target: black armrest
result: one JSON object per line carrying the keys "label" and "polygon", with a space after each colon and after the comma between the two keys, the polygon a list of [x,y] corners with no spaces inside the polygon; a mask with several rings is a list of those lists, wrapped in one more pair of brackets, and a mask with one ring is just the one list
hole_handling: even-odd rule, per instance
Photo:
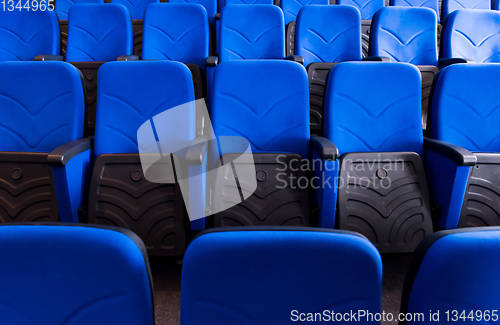
{"label": "black armrest", "polygon": [[218,57],[216,56],[209,56],[208,58],[207,56],[206,62],[206,66],[209,67],[216,67],[218,63]]}
{"label": "black armrest", "polygon": [[469,151],[459,146],[442,141],[428,138],[424,136],[424,149],[432,151],[438,153],[450,159],[454,162],[459,166],[474,166],[477,161],[477,157]]}
{"label": "black armrest", "polygon": [[319,153],[321,159],[334,161],[338,159],[338,150],[336,146],[331,141],[326,138],[314,135],[312,135],[310,141],[311,146],[313,150]]}
{"label": "black armrest", "polygon": [[363,58],[363,61],[368,61],[385,62],[391,62],[390,58],[384,57],[374,56],[371,56]]}
{"label": "black armrest", "polygon": [[188,149],[186,153],[185,160],[188,165],[202,165],[208,148],[208,137],[202,136],[195,139],[192,143]]}
{"label": "black armrest", "polygon": [[122,55],[117,58],[117,61],[135,61],[139,60],[139,56],[133,55]]}
{"label": "black armrest", "polygon": [[215,20],[220,20],[220,13],[216,13],[215,16]]}
{"label": "black armrest", "polygon": [[64,61],[64,56],[58,55],[37,55],[39,56],[35,56],[34,61]]}
{"label": "black armrest", "polygon": [[288,55],[290,56],[286,57],[286,60],[288,60],[292,61],[297,62],[303,65],[304,63],[304,58],[302,56],[296,55]]}
{"label": "black armrest", "polygon": [[474,61],[472,60],[460,58],[446,58],[444,59],[439,59],[438,61],[438,65],[439,69],[441,69],[448,66],[453,64],[464,63],[474,63]]}
{"label": "black armrest", "polygon": [[66,165],[72,158],[85,151],[91,149],[92,138],[84,138],[69,142],[58,147],[51,152],[47,157],[47,162],[49,165],[62,167]]}

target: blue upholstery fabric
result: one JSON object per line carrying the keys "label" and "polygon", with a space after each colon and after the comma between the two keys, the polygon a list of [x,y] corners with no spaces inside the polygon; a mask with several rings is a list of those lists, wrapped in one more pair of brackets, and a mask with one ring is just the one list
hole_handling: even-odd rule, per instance
{"label": "blue upholstery fabric", "polygon": [[59,55],[60,41],[60,37],[58,21],[56,14],[52,11],[46,10],[47,11],[20,10],[16,9],[12,11],[6,10],[0,11],[0,61],[26,61],[33,60],[35,56],[43,54],[54,55]]}
{"label": "blue upholstery fabric", "polygon": [[377,11],[385,6],[385,0],[337,0],[336,4],[354,6],[360,10],[362,20],[371,20],[373,16]]}
{"label": "blue upholstery fabric", "polygon": [[78,70],[70,64],[63,62],[2,62],[0,66],[0,138],[0,151],[35,152],[42,152],[49,153],[57,147],[68,142],[81,138],[83,134],[84,116],[84,97],[81,77]]}
{"label": "blue upholstery fabric", "polygon": [[133,1],[127,0],[111,0],[111,3],[119,4],[125,6],[129,11],[132,18],[133,19],[143,19],[144,17],[145,11],[147,8],[149,4],[159,3],[161,1],[159,0],[137,0]]}
{"label": "blue upholstery fabric", "polygon": [[267,60],[263,61],[255,60],[235,61],[222,63],[215,69],[214,80],[214,89],[211,112],[212,125],[216,136],[240,136],[249,140],[253,152],[279,152],[296,153],[305,158],[309,158],[309,139],[310,141],[308,79],[304,67],[297,63],[289,61]]}
{"label": "blue upholstery fabric", "polygon": [[57,0],[55,4],[55,12],[56,12],[59,19],[60,20],[67,20],[68,18],[69,9],[74,5],[79,4],[85,4],[89,3],[102,4],[104,3],[104,0]]}
{"label": "blue upholstery fabric", "polygon": [[389,57],[393,61],[411,63],[417,65],[432,65],[437,66],[438,55],[437,46],[437,16],[433,10],[426,8],[396,7],[386,7],[378,11],[374,17],[372,23],[370,41],[370,52],[371,56]]}
{"label": "blue upholstery fabric", "polygon": [[206,59],[209,55],[209,27],[206,11],[201,5],[195,4],[167,4],[161,3],[149,5],[146,11],[143,28],[142,60],[169,60],[197,64],[204,72]]}
{"label": "blue upholstery fabric", "polygon": [[[300,312],[321,312],[325,309],[333,310],[337,313],[348,313],[352,310],[366,310],[372,313],[380,312],[382,266],[379,253],[368,240],[353,233],[337,231],[332,232],[322,229],[289,228],[261,230],[247,227],[238,231],[207,232],[195,238],[187,250],[183,262],[181,296],[181,324],[231,325],[238,324],[278,324],[293,323],[290,319],[292,310]],[[377,322],[365,322],[370,325]]]}
{"label": "blue upholstery fabric", "polygon": [[[137,133],[140,126],[160,113],[171,108],[194,101],[194,93],[191,73],[183,63],[168,61],[137,61],[133,62],[112,62],[104,64],[98,71],[98,95],[96,125],[94,148],[94,157],[104,154],[117,153],[138,153]],[[180,141],[184,141],[187,148],[190,142],[195,138],[195,108],[193,104],[188,115],[193,118],[186,121],[162,121],[163,125],[156,129],[158,139],[163,140],[171,136]],[[170,134],[174,129],[177,134]],[[172,128],[167,124],[172,122]],[[180,127],[181,122],[184,127]]]}
{"label": "blue upholstery fabric", "polygon": [[257,59],[281,59],[285,58],[285,34],[283,13],[279,7],[271,5],[251,5],[247,6],[239,5],[233,5],[224,7],[221,14],[220,33],[220,53],[219,58],[220,62],[232,60]]}
{"label": "blue upholstery fabric", "polygon": [[283,12],[285,21],[285,26],[292,21],[296,21],[300,10],[304,7],[314,5],[329,5],[329,0],[280,0],[280,6]]}
{"label": "blue upholstery fabric", "polygon": [[406,63],[376,62],[347,62],[336,65],[330,72],[325,95],[325,110],[324,131],[325,137],[331,140],[339,150],[339,154],[354,152],[415,152],[422,156],[423,150],[423,143],[421,115],[421,79],[419,70],[414,66]]}
{"label": "blue upholstery fabric", "polygon": [[492,152],[500,152],[500,132],[498,125],[500,118],[500,101],[498,95],[498,85],[500,81],[500,67],[496,64],[456,64],[445,68],[439,75],[432,94],[432,114],[431,133],[433,138],[458,145],[471,151]]}
{"label": "blue upholstery fabric", "polygon": [[[498,310],[498,301],[500,301],[500,279],[498,275],[500,271],[500,227],[495,227],[484,228],[464,229],[438,232],[424,240],[417,249],[411,269],[415,270],[407,280],[403,298],[402,311],[406,310],[411,313],[423,312],[428,318],[429,310],[440,313],[441,319],[446,319],[446,311],[451,310],[465,311],[467,317],[472,310],[476,318],[475,310],[487,311]],[[419,322],[408,322],[408,324],[422,324]],[[483,320],[479,323],[491,323]],[[450,324],[452,317],[450,312]],[[466,323],[471,319],[467,318]]]}
{"label": "blue upholstery fabric", "polygon": [[492,10],[458,10],[449,15],[445,26],[441,42],[442,58],[463,58],[473,60],[477,63],[496,63],[500,62],[500,12]]}
{"label": "blue upholstery fabric", "polygon": [[437,0],[391,0],[390,2],[390,6],[416,7],[429,8],[435,11],[438,21],[440,20],[439,7],[439,1]]}
{"label": "blue upholstery fabric", "polygon": [[465,9],[480,9],[491,10],[491,4],[490,0],[442,0],[442,20],[446,19],[453,11]]}
{"label": "blue upholstery fabric", "polygon": [[169,3],[194,3],[202,5],[205,9],[207,13],[208,17],[210,23],[212,28],[215,28],[215,16],[217,12],[217,0],[169,0]]}
{"label": "blue upholstery fabric", "polygon": [[120,55],[132,55],[132,37],[133,39],[132,24],[130,14],[124,6],[116,4],[80,4],[71,7],[69,12],[68,27],[68,38],[66,52],[66,62],[88,62],[109,61],[116,60]]}
{"label": "blue upholstery fabric", "polygon": [[361,21],[359,11],[351,6],[342,6],[306,6],[300,12],[297,19],[295,34],[295,54],[304,57],[304,67],[314,62],[331,62],[358,61],[362,59],[361,46]]}
{"label": "blue upholstery fabric", "polygon": [[256,4],[272,5],[274,4],[274,0],[220,0],[219,3],[219,12],[222,12],[222,10],[225,6],[230,5],[249,4],[253,5]]}
{"label": "blue upholstery fabric", "polygon": [[0,226],[0,286],[4,293],[0,299],[0,312],[3,324],[9,325],[48,324],[72,324],[79,325],[112,323],[127,324],[153,324],[153,298],[147,257],[144,246],[136,235],[124,229],[53,225],[20,225]]}

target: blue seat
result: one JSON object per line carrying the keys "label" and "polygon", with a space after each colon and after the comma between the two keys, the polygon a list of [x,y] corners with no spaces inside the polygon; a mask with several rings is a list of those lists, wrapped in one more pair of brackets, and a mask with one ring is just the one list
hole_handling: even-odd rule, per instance
{"label": "blue seat", "polygon": [[436,14],[439,23],[440,19],[439,8],[439,1],[437,0],[390,0],[390,6],[412,7],[427,8],[429,8],[433,10]]}
{"label": "blue seat", "polygon": [[228,5],[242,5],[240,4],[247,5],[253,5],[257,4],[264,5],[274,5],[274,0],[222,0],[220,1],[219,2],[219,12],[223,13],[222,12],[223,8]]}
{"label": "blue seat", "polygon": [[133,1],[123,0],[111,0],[111,3],[119,4],[125,6],[129,11],[132,18],[132,19],[136,20],[140,20],[144,18],[145,11],[149,4],[159,3],[161,1],[159,0],[137,0]]}
{"label": "blue seat", "polygon": [[464,62],[471,60],[477,63],[496,63],[500,62],[500,35],[497,34],[500,29],[500,12],[492,10],[457,10],[450,14],[444,25],[444,29],[441,44],[441,57],[444,59],[460,59]]}
{"label": "blue seat", "polygon": [[337,0],[336,4],[345,5],[349,5],[358,8],[361,14],[362,24],[362,42],[363,56],[366,57],[369,55],[370,31],[371,20],[373,16],[377,11],[385,6],[385,0]]}
{"label": "blue seat", "polygon": [[169,60],[181,62],[188,65],[192,72],[195,83],[196,98],[203,98],[203,87],[204,85],[203,78],[206,74],[205,64],[206,60],[209,55],[210,36],[209,25],[206,11],[201,5],[181,3],[177,4],[168,4],[161,3],[148,6],[144,21],[142,45],[142,60]]}
{"label": "blue seat", "polygon": [[[421,313],[430,319],[430,309],[435,321],[439,318],[442,322],[451,323],[465,319],[465,322],[496,323],[498,319],[498,302],[500,298],[500,281],[498,277],[500,270],[500,227],[480,228],[440,231],[430,236],[417,248],[405,282],[401,305],[401,312],[413,315]],[[405,324],[419,324],[424,323],[419,321],[409,321]],[[440,316],[436,318],[438,311]]]}
{"label": "blue seat", "polygon": [[250,6],[234,5],[224,7],[221,14],[219,57],[219,63],[232,60],[261,59],[285,59],[285,42],[284,21],[283,14],[279,7],[268,5],[254,5]]}
{"label": "blue seat", "polygon": [[57,0],[55,4],[55,11],[60,21],[61,20],[68,20],[69,11],[71,7],[77,4],[103,4],[105,0]]}
{"label": "blue seat", "polygon": [[359,10],[351,6],[335,5],[330,6],[306,6],[300,10],[295,27],[295,54],[303,57],[308,73],[310,88],[310,111],[311,132],[322,136],[323,122],[323,106],[325,85],[329,71],[336,63],[346,61],[358,61],[362,60],[361,37],[361,20]]}
{"label": "blue seat", "polygon": [[428,105],[430,92],[434,78],[438,71],[437,20],[435,12],[428,8],[398,7],[386,7],[379,10],[374,16],[372,22],[370,40],[370,55],[377,57],[386,57],[395,62],[405,62],[413,64],[417,66],[421,72],[422,78],[422,97],[421,101],[422,115],[422,128],[427,132]]}
{"label": "blue seat", "polygon": [[0,226],[0,260],[3,266],[0,271],[0,285],[4,290],[1,296],[0,311],[2,315],[2,323],[8,325],[25,325],[39,323],[41,319],[46,324],[60,324],[69,323],[74,325],[116,323],[127,325],[138,324],[154,324],[154,314],[152,278],[144,245],[136,235],[124,229],[107,227],[83,226],[64,224],[31,225],[21,224]]}
{"label": "blue seat", "polygon": [[115,4],[79,4],[71,7],[69,12],[68,27],[68,40],[65,60],[68,62],[99,62],[116,60],[120,55],[132,55],[132,27],[130,14],[124,6]]}
{"label": "blue seat", "polygon": [[[175,159],[183,153],[171,150],[172,146],[180,149],[189,147],[196,136],[194,93],[192,79],[189,69],[183,63],[168,61],[137,61],[133,62],[112,62],[104,64],[99,70],[98,77],[99,81],[94,156],[94,172],[90,187],[88,218],[90,223],[113,225],[131,229],[144,241],[150,255],[179,256],[183,254],[186,244],[186,232],[189,228],[184,201],[190,199],[185,195],[189,193],[191,202],[200,206],[204,204],[205,192],[200,184],[193,184],[200,192],[199,196],[182,188],[180,182],[185,176],[184,165]],[[165,158],[152,167],[144,161],[142,154]],[[200,166],[186,166],[189,173]],[[171,159],[176,160],[174,173]],[[190,214],[195,213],[191,204]],[[153,171],[160,169],[159,174]]]}
{"label": "blue seat", "polygon": [[329,0],[309,0],[305,1],[287,0],[280,0],[280,7],[283,11],[285,22],[286,27],[290,22],[294,22],[297,20],[297,16],[302,8],[310,6],[323,5],[329,5]]}
{"label": "blue seat", "polygon": [[442,20],[444,20],[453,12],[457,10],[468,9],[491,10],[491,0],[442,0]]}
{"label": "blue seat", "polygon": [[[337,175],[339,179],[337,220],[340,229],[357,231],[368,237],[381,252],[412,252],[423,238],[432,233],[431,209],[427,182],[422,162],[424,150],[420,109],[421,81],[419,70],[415,66],[405,63],[377,62],[347,62],[337,64],[331,71],[328,78],[325,101],[324,136],[333,142],[338,149],[340,155]],[[332,226],[335,216],[331,211],[319,226]]]}
{"label": "blue seat", "polygon": [[[268,227],[264,228],[245,227],[232,229],[223,229],[204,232],[197,236],[187,249],[182,268],[181,309],[181,324],[217,324],[221,325],[246,324],[281,324],[297,322],[306,318],[305,313],[322,313],[325,309],[348,315],[353,311],[364,310],[372,314],[380,313],[382,269],[381,258],[376,249],[363,237],[355,233],[312,228],[282,227]],[[375,324],[375,321],[363,321],[367,324]]]}
{"label": "blue seat", "polygon": [[432,92],[431,121],[431,142],[436,143],[436,147],[426,155],[429,159],[426,163],[428,167],[436,204],[441,207],[441,216],[438,223],[442,228],[449,229],[458,227],[489,226],[500,225],[500,211],[498,186],[500,186],[499,172],[500,156],[500,139],[497,125],[500,118],[499,101],[497,93],[497,85],[500,80],[500,67],[495,64],[457,64],[445,68],[439,74]]}
{"label": "blue seat", "polygon": [[370,56],[390,57],[391,61],[411,63],[415,65],[428,65],[437,66],[438,57],[437,44],[437,17],[434,11],[427,8],[397,7],[386,7],[379,10],[374,16],[372,22],[370,42]]}
{"label": "blue seat", "polygon": [[0,144],[0,188],[0,219],[2,223],[32,221],[51,221],[78,222],[77,210],[83,205],[90,165],[90,139],[83,139],[84,99],[81,76],[76,68],[64,62],[1,62],[0,70],[0,136],[2,140]]}
{"label": "blue seat", "polygon": [[[216,137],[244,137],[250,144],[255,165],[257,184],[254,194],[249,197],[244,193],[236,194],[228,189],[234,179],[226,176],[232,164],[225,164],[218,172],[219,175],[212,191],[212,209],[219,212],[213,218],[213,226],[270,225],[285,225],[306,226],[311,223],[310,216],[313,204],[309,199],[312,187],[308,186],[296,187],[292,177],[300,178],[309,185],[309,174],[305,171],[296,170],[295,167],[306,166],[313,156],[318,164],[328,166],[327,174],[336,157],[336,150],[325,138],[311,137],[309,125],[308,81],[305,69],[299,63],[283,60],[238,60],[221,63],[215,70],[211,112],[212,125]],[[233,161],[234,155],[242,152],[226,150],[219,145],[221,149],[220,154],[213,158],[222,162]],[[327,211],[335,206],[335,202],[322,200],[318,195],[317,201],[320,211]],[[332,184],[323,191],[337,191],[332,178]],[[326,168],[314,170],[321,177]],[[242,203],[240,197],[248,197]],[[229,205],[233,206],[229,209],[224,209]],[[317,193],[324,193],[320,188]]]}
{"label": "blue seat", "polygon": [[44,11],[16,10],[11,11],[7,10],[0,11],[0,61],[29,61],[34,59],[38,55],[59,55],[60,44],[60,40],[58,20],[56,14],[52,11],[48,10]]}
{"label": "blue seat", "polygon": [[192,3],[202,5],[205,9],[213,32],[215,28],[215,17],[217,13],[218,9],[217,8],[217,0],[170,0],[169,3]]}

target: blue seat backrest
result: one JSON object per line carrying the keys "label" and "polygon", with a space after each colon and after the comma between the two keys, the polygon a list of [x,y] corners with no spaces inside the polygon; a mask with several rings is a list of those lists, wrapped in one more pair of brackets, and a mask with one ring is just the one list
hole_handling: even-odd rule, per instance
{"label": "blue seat backrest", "polygon": [[419,70],[415,66],[406,63],[376,62],[347,62],[336,65],[330,73],[325,94],[325,106],[324,135],[338,147],[340,154],[352,152],[415,152],[423,156],[423,143],[421,115],[421,78]]}
{"label": "blue seat backrest", "polygon": [[167,2],[172,3],[193,3],[202,5],[205,9],[207,13],[211,28],[215,28],[215,16],[217,12],[217,0],[170,0]]}
{"label": "blue seat backrest", "polygon": [[1,62],[0,67],[0,139],[0,151],[35,152],[50,152],[57,147],[68,142],[81,138],[83,134],[84,114],[84,97],[81,74],[76,68],[66,62]]}
{"label": "blue seat backrest", "polygon": [[493,10],[470,10],[457,10],[449,16],[445,25],[441,42],[442,58],[464,58],[473,60],[477,63],[500,63],[500,12]]}
{"label": "blue seat backrest", "polygon": [[315,5],[329,5],[329,0],[280,0],[280,6],[283,12],[285,21],[285,26],[292,21],[296,21],[300,10],[304,7]]}
{"label": "blue seat backrest", "polygon": [[491,4],[490,0],[442,0],[442,18],[443,20],[447,18],[449,14],[450,14],[454,11],[464,9],[480,9],[491,10]]}
{"label": "blue seat backrest", "polygon": [[220,62],[232,60],[257,59],[285,59],[285,36],[283,14],[279,7],[272,5],[232,5],[224,7],[221,14],[220,33],[220,53],[219,58]]}
{"label": "blue seat backrest", "polygon": [[500,82],[500,67],[495,64],[460,64],[447,67],[439,74],[432,93],[432,107],[431,134],[433,138],[458,145],[472,151],[500,152],[500,130],[497,126],[500,122],[500,98],[498,94],[498,86]]}
{"label": "blue seat backrest", "polygon": [[385,6],[385,0],[337,0],[336,4],[354,6],[360,10],[362,20],[371,20],[373,16],[377,11]]}
{"label": "blue seat backrest", "polygon": [[59,19],[60,20],[67,20],[68,18],[69,9],[74,5],[79,4],[88,4],[86,3],[103,4],[105,0],[57,0],[55,4],[55,12],[56,12]]}
{"label": "blue seat backrest", "polygon": [[[454,317],[451,312],[453,310],[463,311],[468,315],[471,310],[497,310],[500,299],[500,279],[498,275],[500,271],[500,227],[478,227],[471,228],[440,231],[428,237],[420,244],[415,253],[404,287],[402,301],[402,312],[418,313],[431,311],[435,314],[438,310],[441,316],[450,310],[450,320]],[[407,324],[416,324],[421,322],[407,322]],[[492,313],[488,312],[489,320]]]}
{"label": "blue seat backrest", "polygon": [[161,1],[159,0],[132,0],[134,1],[126,0],[111,0],[111,3],[120,4],[126,7],[129,11],[131,15],[132,19],[143,19],[145,12],[146,9],[149,4],[158,3]]}
{"label": "blue seat backrest", "polygon": [[216,136],[240,136],[249,140],[253,152],[279,152],[296,153],[305,158],[309,157],[310,128],[309,123],[309,98],[307,74],[303,66],[291,61],[267,60],[251,60],[249,61],[233,61],[220,64],[215,70],[214,77],[214,92],[212,97],[211,119]]}
{"label": "blue seat backrest", "polygon": [[143,27],[143,36],[142,59],[149,60],[169,60],[196,64],[204,70],[205,66],[205,61],[209,54],[209,27],[206,11],[201,5],[195,4],[170,4],[160,3],[147,6]]}
{"label": "blue seat backrest", "polygon": [[361,44],[361,21],[359,11],[351,6],[331,5],[333,6],[307,6],[302,9],[298,15],[295,34],[295,54],[303,57],[305,66],[315,62],[331,62],[358,61],[362,59]]}
{"label": "blue seat backrest", "polygon": [[178,121],[174,119],[167,120],[163,119],[156,124],[155,116],[174,107],[194,101],[194,93],[192,76],[188,68],[183,63],[168,61],[136,61],[134,62],[112,62],[104,64],[98,71],[98,85],[96,123],[94,150],[94,157],[104,154],[123,153],[138,153],[137,135],[140,126],[149,120],[156,128],[155,136],[159,141],[163,142],[170,138],[186,142],[186,148],[195,136],[195,105],[189,105],[190,112],[183,115],[189,120]]}
{"label": "blue seat backrest", "polygon": [[3,266],[0,271],[0,287],[10,294],[0,296],[0,312],[3,324],[17,324],[22,325],[35,324],[39,319],[48,324],[72,324],[77,325],[111,323],[116,322],[123,325],[142,324],[153,324],[153,304],[151,276],[149,269],[147,255],[144,245],[134,233],[125,229],[117,228],[101,228],[90,226],[83,227],[60,224],[51,225],[0,225],[0,261]]}
{"label": "blue seat backrest", "polygon": [[130,14],[124,6],[116,4],[81,4],[70,7],[68,23],[68,38],[66,52],[66,62],[85,62],[108,61],[116,60],[120,55],[132,55],[132,37],[133,39],[132,24]]}
{"label": "blue seat backrest", "polygon": [[17,9],[11,11],[7,10],[0,10],[0,61],[26,61],[33,60],[35,56],[43,54],[54,55],[59,55],[60,43],[59,23],[56,15],[53,11],[29,10],[24,9],[20,11]]}
{"label": "blue seat backrest", "polygon": [[418,7],[429,8],[435,11],[438,21],[439,22],[440,21],[439,6],[439,1],[437,0],[390,0],[390,6],[394,6],[413,7]]}
{"label": "blue seat backrest", "polygon": [[[227,230],[204,233],[195,238],[186,251],[182,271],[181,306],[181,324],[203,324],[205,319],[216,319],[219,325],[248,324],[264,324],[256,320],[265,320],[265,324],[278,324],[293,323],[299,312],[322,312],[325,308],[342,314],[361,309],[374,313],[380,312],[382,266],[379,253],[367,239],[353,232],[331,231],[320,229],[282,227],[283,231],[272,227],[267,230],[247,230],[242,227],[235,231]],[[283,315],[287,315],[286,322]]]}
{"label": "blue seat backrest", "polygon": [[426,8],[398,7],[384,7],[373,16],[370,39],[370,55],[374,56],[389,57],[392,61],[399,62],[405,62],[417,65],[432,65],[437,66],[438,57],[437,42],[437,16],[433,10]]}
{"label": "blue seat backrest", "polygon": [[261,4],[268,5],[274,5],[274,0],[220,0],[219,3],[219,12],[222,12],[222,10],[225,6],[230,5],[236,5],[240,4],[249,5]]}

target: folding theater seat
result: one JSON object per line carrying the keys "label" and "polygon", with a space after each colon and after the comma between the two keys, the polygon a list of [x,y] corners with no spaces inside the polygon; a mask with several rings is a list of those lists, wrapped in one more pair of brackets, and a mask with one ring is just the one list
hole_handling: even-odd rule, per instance
{"label": "folding theater seat", "polygon": [[[73,5],[80,4],[92,4],[90,3],[99,4],[103,4],[105,0],[57,0],[55,4],[55,11],[59,19],[59,23],[61,42],[61,54],[65,56],[66,50],[68,31],[68,16],[69,10]],[[90,20],[93,19],[92,16],[85,17]]]}
{"label": "folding theater seat", "polygon": [[287,55],[293,55],[295,47],[295,35],[297,15],[298,15],[300,10],[304,7],[312,5],[329,5],[329,0],[310,0],[306,1],[288,0],[280,0],[279,3],[284,15],[286,32],[286,51]]}
{"label": "folding theater seat", "polygon": [[257,4],[266,5],[273,5],[275,4],[274,0],[223,0],[219,1],[219,12],[222,12],[223,8],[228,5],[233,5],[248,4],[253,5]]}
{"label": "folding theater seat", "polygon": [[310,93],[310,112],[311,132],[322,136],[323,124],[323,110],[325,85],[329,71],[336,63],[346,61],[358,61],[362,60],[361,39],[361,22],[359,10],[351,6],[334,5],[330,6],[308,6],[301,9],[298,15],[295,34],[295,54],[303,57],[305,66],[308,72]]}
{"label": "folding theater seat", "polygon": [[38,60],[64,60],[73,64],[81,71],[84,77],[86,93],[86,116],[88,133],[93,134],[95,126],[95,117],[97,82],[97,70],[105,61],[126,60],[132,53],[132,41],[133,35],[130,14],[124,6],[116,4],[80,4],[71,7],[69,12],[68,41],[65,57],[58,57],[38,56]]}
{"label": "folding theater seat", "polygon": [[427,113],[430,90],[435,76],[439,71],[437,67],[438,63],[437,34],[437,18],[435,12],[428,8],[396,7],[385,7],[376,13],[372,21],[370,44],[370,56],[388,57],[391,61],[400,62],[405,62],[413,64],[421,71],[422,79],[422,98],[421,102],[422,112],[422,126],[425,131],[427,127]]}
{"label": "folding theater seat", "polygon": [[337,0],[336,4],[345,5],[349,5],[357,8],[360,10],[362,22],[362,42],[363,56],[366,57],[369,55],[370,32],[371,20],[373,16],[377,11],[385,6],[385,0]]}
{"label": "folding theater seat", "polygon": [[[423,313],[425,321],[400,322],[400,324],[429,324],[430,310],[433,316],[434,322],[445,323],[486,323],[494,324],[498,323],[498,301],[500,301],[500,280],[498,276],[500,269],[500,227],[482,227],[471,229],[460,229],[440,231],[426,238],[417,249],[405,281],[401,305],[401,313],[409,313],[413,315]],[[435,317],[438,312],[440,317]]]}
{"label": "folding theater seat", "polygon": [[154,324],[154,311],[152,278],[144,245],[136,235],[124,229],[109,227],[81,226],[66,224],[42,224],[33,225],[20,224],[0,226],[0,260],[3,266],[0,271],[0,284],[2,291],[0,298],[0,312],[2,316],[2,324],[10,325],[47,324],[72,324],[76,325],[97,324]]}
{"label": "folding theater seat", "polygon": [[469,62],[484,63],[496,63],[500,62],[500,35],[497,34],[500,30],[500,12],[492,10],[470,10],[457,10],[450,14],[447,20],[444,24],[441,42],[441,59],[439,63],[440,68],[455,63],[465,63]]}
{"label": "folding theater seat", "polygon": [[432,233],[431,209],[427,182],[422,161],[424,150],[420,109],[420,74],[415,66],[405,63],[379,62],[345,62],[337,65],[331,70],[327,84],[325,99],[324,135],[338,148],[340,155],[338,173],[338,200],[336,221],[332,210],[321,219],[320,227],[333,227],[333,222],[337,221],[339,228],[360,232],[373,242],[380,252],[412,252],[422,239]]}
{"label": "folding theater seat", "polygon": [[457,10],[468,9],[491,10],[492,6],[490,0],[442,0],[442,6],[441,17],[443,21],[453,12]]}
{"label": "folding theater seat", "polygon": [[[336,190],[333,177],[325,188],[321,187],[322,177],[327,177],[336,159],[336,148],[326,139],[310,135],[307,73],[299,63],[282,60],[237,60],[222,63],[215,71],[211,111],[211,121],[215,135],[219,140],[220,151],[215,155],[212,150],[210,161],[218,161],[217,164],[211,163],[210,170],[214,170],[213,165],[218,166],[217,175],[211,186],[211,209],[217,213],[213,217],[213,226],[272,225],[306,226],[317,223],[310,217],[313,209],[317,203],[320,211],[335,210],[335,202],[322,198],[323,192],[327,198],[329,193]],[[243,137],[250,143],[256,175],[250,177],[258,182],[251,196],[248,192],[248,181],[239,177],[239,169],[246,164],[237,162],[235,158],[243,153],[238,149],[221,147],[220,137]],[[317,191],[316,204],[310,200],[312,189],[320,187]],[[314,156],[316,169],[309,166]]]}
{"label": "folding theater seat", "polygon": [[[189,179],[189,190],[183,188],[186,172],[191,175],[192,170],[199,168],[203,161],[199,161],[204,154],[195,147],[184,152],[196,138],[194,93],[192,79],[189,69],[179,62],[165,61],[137,61],[133,62],[109,62],[101,67],[98,74],[99,81],[97,115],[94,155],[94,171],[90,186],[88,214],[88,223],[114,225],[131,229],[144,241],[150,255],[179,256],[183,254],[186,246],[186,232],[190,229],[184,201],[191,201],[190,214],[195,214],[193,206],[204,206],[205,192],[201,184],[196,182],[201,177]],[[185,160],[190,152],[195,159]]]}
{"label": "folding theater seat", "polygon": [[76,68],[64,62],[1,62],[0,67],[0,155],[0,219],[2,223],[33,221],[53,221],[78,222],[77,210],[84,202],[84,195],[90,167],[90,139],[83,139],[84,105],[84,97],[81,76]]}
{"label": "folding theater seat", "polygon": [[205,9],[207,13],[208,19],[210,24],[212,40],[212,49],[215,49],[214,45],[215,43],[215,18],[218,10],[217,5],[217,0],[170,0],[167,2],[172,3],[190,3],[202,5]]}
{"label": "folding theater seat", "polygon": [[426,163],[431,182],[431,190],[435,199],[434,203],[441,207],[441,215],[438,223],[442,228],[449,229],[459,227],[487,226],[500,225],[500,189],[500,138],[498,134],[498,124],[500,120],[499,100],[497,86],[500,81],[500,67],[495,64],[459,64],[447,67],[439,73],[431,95],[432,99],[430,129],[433,140],[428,139],[430,146],[427,154]]}
{"label": "folding theater seat", "polygon": [[[380,313],[382,268],[380,255],[368,240],[356,233],[312,228],[284,227],[241,227],[226,229],[217,229],[199,234],[188,247],[183,262],[181,296],[181,324],[231,325],[236,324],[287,324],[297,322],[304,323],[308,313],[322,313],[323,318],[316,318],[317,322],[329,322],[336,318],[329,311],[350,318],[353,312],[363,311],[370,314]],[[378,322],[362,319],[362,324],[375,324]]]}
{"label": "folding theater seat", "polygon": [[159,0],[131,0],[133,1],[125,0],[111,0],[111,3],[120,4],[124,6],[128,9],[130,13],[132,18],[133,38],[133,51],[134,55],[141,55],[142,44],[143,26],[143,21],[146,9],[149,4],[158,3],[161,1]]}
{"label": "folding theater seat", "polygon": [[145,13],[142,53],[142,60],[169,60],[181,62],[187,65],[192,72],[195,89],[195,99],[205,98],[204,92],[206,69],[206,60],[209,55],[210,39],[209,25],[206,11],[201,5],[181,3],[177,4],[170,4],[160,3],[148,6]]}
{"label": "folding theater seat", "polygon": [[390,6],[414,7],[427,8],[429,8],[435,11],[438,21],[438,23],[440,19],[439,8],[439,1],[437,0],[390,0]]}
{"label": "folding theater seat", "polygon": [[52,55],[59,55],[59,46],[60,40],[57,16],[53,11],[47,10],[46,11],[21,10],[16,9],[12,11],[6,10],[0,11],[0,61],[29,61],[34,60],[35,56],[43,54]]}

